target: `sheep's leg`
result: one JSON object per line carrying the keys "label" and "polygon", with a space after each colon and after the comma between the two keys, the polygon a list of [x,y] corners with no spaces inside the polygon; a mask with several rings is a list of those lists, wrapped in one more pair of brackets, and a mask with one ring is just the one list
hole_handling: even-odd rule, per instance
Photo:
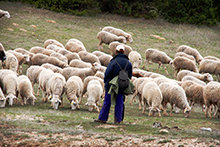
{"label": "sheep's leg", "polygon": [[165,65],[164,64],[162,65],[165,70],[166,74],[169,75],[169,74]]}
{"label": "sheep's leg", "polygon": [[157,73],[159,73],[159,71],[161,64],[159,62],[158,65]]}
{"label": "sheep's leg", "polygon": [[174,115],[172,113],[173,109],[173,105],[171,103],[171,109],[169,115],[172,116]]}
{"label": "sheep's leg", "polygon": [[103,51],[102,43],[104,43],[100,40],[98,45],[98,49],[101,51]]}
{"label": "sheep's leg", "polygon": [[146,108],[146,101],[144,97],[142,96],[143,107],[142,112],[144,115]]}
{"label": "sheep's leg", "polygon": [[38,86],[37,92],[37,96],[41,95],[39,94],[40,90],[40,86]]}
{"label": "sheep's leg", "polygon": [[208,114],[211,120],[212,117],[211,110],[211,104],[208,109]]}
{"label": "sheep's leg", "polygon": [[141,110],[142,106],[142,99],[140,94],[138,95],[139,99],[139,110]]}
{"label": "sheep's leg", "polygon": [[137,94],[137,90],[135,90],[134,95],[133,93],[132,97],[130,101],[130,105],[131,105],[135,98]]}

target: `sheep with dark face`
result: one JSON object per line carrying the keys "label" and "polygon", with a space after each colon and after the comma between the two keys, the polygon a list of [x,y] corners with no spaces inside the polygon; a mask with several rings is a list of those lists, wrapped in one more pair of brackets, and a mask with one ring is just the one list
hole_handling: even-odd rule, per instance
{"label": "sheep with dark face", "polygon": [[0,59],[2,62],[7,59],[6,58],[5,50],[2,44],[0,42]]}
{"label": "sheep with dark face", "polygon": [[0,18],[2,18],[4,16],[8,18],[10,18],[10,15],[8,11],[5,11],[0,9]]}

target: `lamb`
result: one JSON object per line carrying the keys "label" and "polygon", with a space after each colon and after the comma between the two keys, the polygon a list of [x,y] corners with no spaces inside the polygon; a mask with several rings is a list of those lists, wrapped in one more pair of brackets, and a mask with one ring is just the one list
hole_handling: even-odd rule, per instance
{"label": "lamb", "polygon": [[81,51],[86,51],[86,49],[83,43],[80,41],[76,39],[71,39],[66,43],[65,47],[66,49],[72,52],[77,52],[77,53]]}
{"label": "lamb", "polygon": [[45,67],[44,68],[52,70],[54,73],[58,73],[62,74],[62,68],[59,67],[49,63],[45,63],[41,65],[41,67]]}
{"label": "lamb", "polygon": [[[80,100],[81,102],[83,87],[83,82],[80,77],[76,76],[71,76],[67,81],[65,87],[65,91],[67,98],[69,101],[71,105],[71,109],[73,110],[81,108],[79,106],[79,104]],[[78,98],[79,96],[79,100]]]}
{"label": "lamb", "polygon": [[85,68],[91,68],[92,66],[92,64],[87,62],[85,62],[81,60],[77,59],[75,59],[71,60],[71,62],[69,64],[70,67]]}
{"label": "lamb", "polygon": [[106,55],[104,54],[98,57],[98,58],[102,66],[106,66],[107,67],[113,57],[110,55]]}
{"label": "lamb", "polygon": [[175,54],[175,58],[178,57],[185,57],[195,62],[196,64],[196,61],[194,57],[194,56],[187,54],[183,52],[178,52]]}
{"label": "lamb", "polygon": [[102,31],[106,31],[116,35],[119,36],[124,36],[128,42],[132,43],[133,41],[132,35],[118,28],[115,28],[111,26],[107,26],[103,28]]}
{"label": "lamb", "polygon": [[162,106],[163,104],[163,114],[166,115],[167,115],[166,109],[167,103],[170,103],[171,107],[170,115],[172,115],[173,106],[175,105],[177,107],[183,110],[184,110],[185,116],[186,117],[188,117],[191,110],[191,107],[190,107],[188,102],[187,99],[185,92],[181,86],[168,82],[169,83],[163,83],[159,85],[159,87],[162,93],[163,97]]}
{"label": "lamb", "polygon": [[119,45],[123,45],[125,49],[124,54],[128,56],[129,54],[133,49],[129,46],[124,44],[117,41],[114,41],[110,43],[109,46],[110,54],[113,56],[117,55],[116,54],[116,47]]}
{"label": "lamb", "polygon": [[5,11],[0,9],[0,18],[2,18],[4,16],[8,18],[10,18],[10,15],[8,11]]}
{"label": "lamb", "polygon": [[86,51],[82,51],[78,52],[78,53],[82,61],[88,62],[93,64],[94,63],[96,62],[100,64],[100,62],[98,58],[98,57],[93,54]]}
{"label": "lamb", "polygon": [[189,71],[197,72],[198,74],[198,70],[196,64],[191,60],[187,58],[183,57],[176,57],[173,62],[173,67],[175,71],[174,76],[176,76],[178,72],[182,69],[191,70]]}
{"label": "lamb", "polygon": [[184,76],[188,75],[198,78],[200,80],[205,81],[203,82],[208,82],[213,81],[213,78],[211,74],[207,73],[202,74],[194,72],[187,70],[180,70],[182,71],[178,72],[177,76],[177,80],[180,81],[181,81]]}
{"label": "lamb", "polygon": [[195,103],[200,104],[203,109],[204,102],[203,95],[203,90],[205,86],[206,85],[202,85],[190,80],[186,80],[182,82],[181,86],[184,90],[186,94],[188,100],[191,104],[191,110],[192,108],[193,107]]}
{"label": "lamb", "polygon": [[126,38],[122,36],[118,36],[108,32],[104,31],[100,31],[97,35],[97,40],[98,38],[99,42],[98,46],[99,50],[103,50],[102,43],[109,44],[114,41],[118,41],[124,43],[126,43]]}
{"label": "lamb", "polygon": [[6,103],[6,99],[2,91],[1,86],[0,88],[0,108],[1,108],[5,107]]}
{"label": "lamb", "polygon": [[[215,81],[211,81],[213,82],[209,82],[204,88],[203,93],[204,102],[206,106],[205,116],[207,117],[207,112],[209,116],[211,118],[212,116],[210,110],[210,109],[212,105],[217,106],[217,108],[216,112],[220,111],[220,83]],[[218,113],[216,113],[215,113],[214,117],[216,114]]]}
{"label": "lamb", "polygon": [[188,81],[193,81],[195,83],[205,86],[206,84],[206,83],[200,80],[195,77],[188,75],[186,76],[184,76],[182,80],[182,82],[186,81],[190,80]]}
{"label": "lamb", "polygon": [[161,65],[162,65],[164,66],[165,70],[167,73],[168,75],[168,71],[167,71],[165,66],[164,65],[165,64],[172,64],[173,62],[173,60],[164,52],[158,50],[156,49],[150,48],[146,50],[145,53],[145,57],[146,59],[144,64],[146,67],[146,63],[150,64],[149,63],[149,61],[151,61],[155,63],[158,63],[159,64],[157,72],[158,72]]}
{"label": "lamb", "polygon": [[47,56],[43,54],[39,54],[41,53],[34,55],[31,59],[31,60],[30,64],[33,65],[41,65],[45,63],[49,63],[55,65],[59,67],[64,68],[70,66],[66,63],[61,61],[55,57]]}
{"label": "lamb", "polygon": [[99,107],[98,109],[97,103],[98,103],[100,99],[103,94],[103,88],[99,81],[97,80],[92,80],[88,83],[87,90],[88,98],[86,103],[85,106],[86,104],[89,108],[89,111],[93,111],[94,107],[99,113]]}
{"label": "lamb", "polygon": [[100,69],[100,64],[96,63],[94,63],[91,68],[76,68],[70,67],[64,68],[62,74],[65,78],[67,80],[72,76],[79,76],[83,81],[87,76],[91,76],[96,74],[95,73]]}
{"label": "lamb", "polygon": [[68,61],[67,57],[66,57],[63,55],[59,53],[55,53],[57,52],[50,54],[51,57],[55,57],[61,61],[67,63],[68,65]]}
{"label": "lamb", "polygon": [[203,59],[203,58],[200,53],[199,53],[197,49],[191,47],[186,45],[182,45],[178,47],[177,52],[183,52],[190,55],[194,56],[194,58],[195,58],[197,63],[199,64]]}
{"label": "lamb", "polygon": [[6,52],[7,59],[6,57],[6,59],[3,63],[2,67],[5,69],[9,69],[15,72],[17,72],[19,64],[17,59],[15,55],[9,52]]}
{"label": "lamb", "polygon": [[205,59],[206,60],[202,60],[199,65],[199,72],[202,73],[206,73],[215,74],[219,82],[220,80],[220,61],[211,60]]}
{"label": "lamb", "polygon": [[19,76],[17,80],[18,82],[17,89],[18,93],[22,99],[23,100],[23,104],[26,104],[27,101],[30,100],[32,101],[32,105],[34,105],[36,100],[38,99],[34,96],[33,92],[33,88],[31,82],[27,76],[23,75],[22,75],[20,76]]}
{"label": "lamb", "polygon": [[4,60],[6,60],[6,55],[5,50],[2,44],[0,42],[0,59],[3,63]]}
{"label": "lamb", "polygon": [[56,53],[59,53],[63,55],[68,59],[68,63],[70,63],[71,60],[75,59],[79,59],[80,61],[80,58],[78,54],[79,53],[73,53],[65,49],[61,49]]}
{"label": "lamb", "polygon": [[62,48],[64,48],[63,44],[56,40],[52,39],[49,39],[45,41],[44,44],[44,48],[47,48],[48,45],[53,44],[58,46]]}
{"label": "lamb", "polygon": [[46,88],[48,87],[46,87],[49,80],[53,75],[54,73],[52,70],[48,69],[43,69],[39,74],[39,85],[38,85],[41,90],[42,90],[43,96],[43,102],[46,102],[48,99],[50,93],[47,93],[49,92],[45,90],[47,90]]}
{"label": "lamb", "polygon": [[4,94],[7,95],[6,98],[7,99],[9,99],[9,105],[12,106],[15,98],[16,99],[17,99],[16,95],[17,89],[17,77],[16,72],[14,72],[10,70],[0,70],[0,85],[2,89]]}
{"label": "lamb", "polygon": [[142,91],[142,95],[143,109],[142,113],[144,113],[146,109],[146,102],[148,103],[149,107],[149,114],[147,115],[151,116],[154,115],[155,112],[158,112],[159,117],[161,116],[160,112],[160,108],[162,107],[161,105],[163,98],[161,91],[159,87],[154,81],[147,79],[145,79],[143,85],[144,85]]}
{"label": "lamb", "polygon": [[57,110],[60,104],[63,104],[62,96],[64,92],[64,89],[66,82],[65,78],[63,77],[64,76],[58,73],[54,73],[49,79],[47,83],[46,84],[46,88],[47,92],[52,98],[49,100],[52,102],[53,108]]}
{"label": "lamb", "polygon": [[139,67],[142,63],[142,58],[140,54],[136,51],[131,51],[128,56],[129,59],[132,64],[132,67],[135,68],[139,68]]}

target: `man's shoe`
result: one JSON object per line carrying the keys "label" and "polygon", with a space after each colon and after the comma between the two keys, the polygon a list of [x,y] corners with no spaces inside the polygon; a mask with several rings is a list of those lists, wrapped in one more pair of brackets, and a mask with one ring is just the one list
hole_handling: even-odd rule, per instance
{"label": "man's shoe", "polygon": [[98,120],[94,120],[94,122],[102,123],[105,124],[107,122],[102,120],[96,119]]}

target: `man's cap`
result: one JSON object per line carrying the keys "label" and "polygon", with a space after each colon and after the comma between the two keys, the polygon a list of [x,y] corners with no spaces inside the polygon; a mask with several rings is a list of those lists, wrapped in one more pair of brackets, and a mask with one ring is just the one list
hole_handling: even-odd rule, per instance
{"label": "man's cap", "polygon": [[120,51],[124,52],[125,50],[124,46],[123,45],[119,45],[116,47],[116,51],[122,52]]}

